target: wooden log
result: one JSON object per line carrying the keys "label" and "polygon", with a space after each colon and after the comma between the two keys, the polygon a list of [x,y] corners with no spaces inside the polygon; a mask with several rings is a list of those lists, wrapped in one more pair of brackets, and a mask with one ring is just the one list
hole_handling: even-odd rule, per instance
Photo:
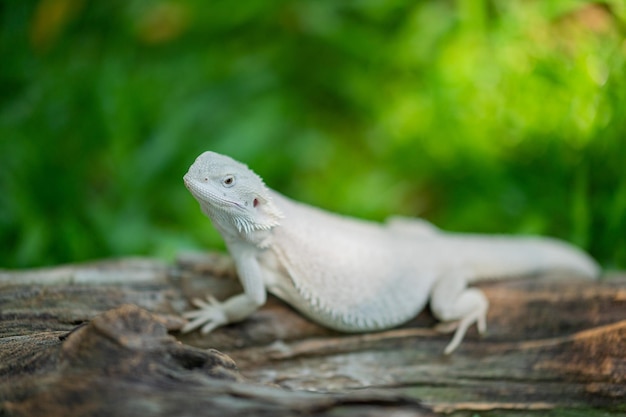
{"label": "wooden log", "polygon": [[339,409],[346,415],[361,415],[364,410],[370,413],[400,412],[410,416],[427,416],[433,414],[415,401],[400,396],[382,392],[369,395],[316,395],[265,387],[244,381],[232,360],[218,351],[197,349],[178,343],[175,338],[167,334],[167,329],[160,320],[144,310],[132,305],[125,305],[95,317],[91,322],[70,332],[49,332],[4,339],[2,345],[2,364],[0,371],[4,381],[0,386],[0,395],[3,415],[18,416],[83,416],[104,415],[127,416],[217,415],[226,416],[253,415],[268,415],[285,416],[300,412],[312,415],[326,415]]}
{"label": "wooden log", "polygon": [[[7,415],[33,415],[42,404],[58,404],[49,413],[89,414],[91,408],[114,415],[131,415],[124,410],[153,410],[151,415],[208,413],[204,407],[224,406],[223,415],[238,413],[288,415],[300,410],[312,414],[403,412],[409,415],[429,415],[421,400],[440,413],[498,410],[498,415],[515,415],[519,412],[542,414],[548,409],[585,411],[587,416],[625,408],[626,342],[626,275],[620,273],[599,282],[536,279],[481,284],[490,301],[488,336],[480,338],[472,328],[459,350],[449,357],[440,354],[450,337],[432,330],[435,321],[427,310],[401,328],[371,334],[347,335],[327,330],[307,320],[272,296],[266,305],[249,320],[222,328],[205,337],[197,333],[182,335],[176,331],[184,323],[179,314],[189,308],[189,299],[211,293],[221,299],[240,291],[229,257],[186,255],[173,266],[147,259],[118,260],[29,271],[0,271],[0,403]],[[228,357],[202,348],[218,349],[236,362],[241,373],[227,367]],[[58,338],[85,321],[90,323],[61,342]],[[188,364],[213,363],[213,372]],[[93,401],[97,392],[104,392],[101,404]],[[110,358],[125,358],[116,368]],[[130,345],[134,356],[126,358]]]}

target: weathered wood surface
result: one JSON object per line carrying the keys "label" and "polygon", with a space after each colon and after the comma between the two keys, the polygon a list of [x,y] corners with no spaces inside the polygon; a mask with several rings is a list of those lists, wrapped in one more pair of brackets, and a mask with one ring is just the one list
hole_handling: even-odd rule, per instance
{"label": "weathered wood surface", "polygon": [[[427,311],[401,328],[375,334],[343,335],[320,327],[304,319],[280,301],[271,298],[266,306],[246,322],[219,329],[209,336],[179,334],[176,330],[182,323],[178,313],[188,308],[188,299],[210,293],[221,299],[240,290],[227,257],[213,255],[209,257],[185,256],[175,265],[136,259],[0,274],[0,415],[63,415],[258,415],[336,415],[431,415],[420,400],[437,412],[467,415],[497,409],[497,415],[544,415],[555,410],[579,411],[584,415],[626,412],[626,275],[616,274],[597,283],[571,280],[550,281],[539,279],[481,284],[489,299],[488,336],[480,339],[472,329],[457,352],[447,358],[440,354],[450,337],[431,330],[435,322]],[[85,322],[89,322],[62,340],[58,339]]]}

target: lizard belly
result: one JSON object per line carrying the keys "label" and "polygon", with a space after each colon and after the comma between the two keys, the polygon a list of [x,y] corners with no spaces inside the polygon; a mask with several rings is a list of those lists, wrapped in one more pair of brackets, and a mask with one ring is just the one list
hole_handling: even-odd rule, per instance
{"label": "lizard belly", "polygon": [[[273,243],[266,252],[265,273],[270,277],[267,283],[267,289],[313,320],[327,327],[346,332],[362,332],[385,329],[402,324],[417,315],[426,305],[436,276],[428,258],[419,259],[420,245],[413,239],[398,236],[378,225],[335,217],[309,209],[305,214],[309,221],[289,223],[290,210],[287,206],[285,226],[275,229]],[[320,215],[325,219],[316,219]]]}
{"label": "lizard belly", "polygon": [[357,268],[348,272],[330,267],[318,275],[315,280],[308,280],[303,284],[299,279],[299,270],[290,267],[284,277],[274,287],[269,287],[270,291],[287,302],[299,311],[314,321],[329,328],[346,332],[366,332],[391,328],[402,324],[416,316],[427,305],[434,276],[417,270],[402,270],[398,264],[388,263],[385,268]]}

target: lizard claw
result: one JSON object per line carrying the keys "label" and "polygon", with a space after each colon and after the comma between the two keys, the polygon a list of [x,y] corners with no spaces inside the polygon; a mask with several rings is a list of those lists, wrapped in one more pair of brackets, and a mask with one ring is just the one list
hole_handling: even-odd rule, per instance
{"label": "lizard claw", "polygon": [[202,334],[208,334],[216,328],[220,326],[228,323],[228,319],[222,307],[222,304],[212,296],[207,296],[206,301],[199,299],[193,299],[192,304],[199,308],[198,309],[183,313],[184,318],[193,319],[187,323],[181,330],[182,333],[187,333],[199,328]]}
{"label": "lizard claw", "polygon": [[[208,302],[206,302],[201,299],[196,298],[192,299],[192,304],[201,309],[209,309],[213,307],[217,307],[221,304],[216,298],[211,295],[209,295],[205,297]],[[189,313],[193,313],[194,312],[192,312],[185,313],[185,317]]]}

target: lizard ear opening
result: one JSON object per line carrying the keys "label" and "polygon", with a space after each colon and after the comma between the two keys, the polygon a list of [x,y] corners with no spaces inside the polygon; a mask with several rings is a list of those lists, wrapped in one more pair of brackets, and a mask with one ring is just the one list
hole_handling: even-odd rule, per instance
{"label": "lizard ear opening", "polygon": [[283,218],[283,214],[281,212],[274,204],[270,197],[266,198],[260,196],[253,199],[253,206],[256,210],[258,218],[256,222],[260,228],[264,229],[268,229],[273,227],[279,225],[279,221]]}

